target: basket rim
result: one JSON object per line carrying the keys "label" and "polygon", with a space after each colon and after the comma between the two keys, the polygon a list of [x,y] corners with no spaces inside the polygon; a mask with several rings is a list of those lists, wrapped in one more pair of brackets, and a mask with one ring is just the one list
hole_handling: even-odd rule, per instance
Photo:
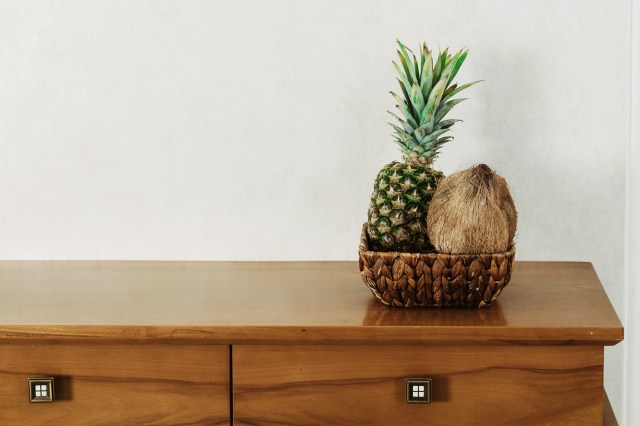
{"label": "basket rim", "polygon": [[490,256],[515,256],[515,243],[512,243],[508,250],[505,252],[483,253],[456,253],[456,254],[436,252],[432,253],[410,252],[388,251],[380,251],[370,250],[367,235],[368,223],[365,222],[362,227],[359,249],[359,254],[367,254],[371,255],[375,254],[388,256],[410,255],[424,256],[437,258],[438,257],[457,257]]}

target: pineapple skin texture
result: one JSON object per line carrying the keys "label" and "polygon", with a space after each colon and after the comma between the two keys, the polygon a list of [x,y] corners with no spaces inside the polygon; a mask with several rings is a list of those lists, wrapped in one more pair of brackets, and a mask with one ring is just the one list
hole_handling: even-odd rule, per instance
{"label": "pineapple skin texture", "polygon": [[429,241],[427,230],[427,215],[429,204],[439,181],[444,178],[444,174],[429,167],[418,163],[399,162],[393,161],[382,168],[376,178],[368,212],[368,233],[370,248],[376,251],[391,251],[425,253],[435,250]]}

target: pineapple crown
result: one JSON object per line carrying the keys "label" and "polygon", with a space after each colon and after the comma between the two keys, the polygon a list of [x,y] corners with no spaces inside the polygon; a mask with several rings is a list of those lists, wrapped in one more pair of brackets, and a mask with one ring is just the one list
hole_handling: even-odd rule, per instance
{"label": "pineapple crown", "polygon": [[391,91],[398,104],[396,106],[401,113],[404,119],[389,111],[399,124],[388,123],[395,129],[394,139],[407,160],[429,164],[436,158],[442,145],[454,138],[450,136],[441,136],[451,129],[454,123],[461,120],[452,119],[442,120],[452,108],[467,98],[451,99],[465,89],[479,82],[477,81],[460,86],[456,84],[450,85],[468,55],[468,49],[462,49],[452,56],[446,49],[434,57],[425,42],[421,47],[419,61],[411,50],[396,39],[399,48],[397,52],[401,66],[392,61],[399,75],[398,81],[405,99]]}

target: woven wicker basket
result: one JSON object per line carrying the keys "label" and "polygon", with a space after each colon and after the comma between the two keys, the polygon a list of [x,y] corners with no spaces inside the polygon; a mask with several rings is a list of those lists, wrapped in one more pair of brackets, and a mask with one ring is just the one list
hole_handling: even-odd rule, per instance
{"label": "woven wicker basket", "polygon": [[397,307],[487,307],[498,297],[510,279],[515,256],[515,246],[505,253],[458,255],[435,253],[424,254],[420,253],[384,252],[369,251],[367,235],[367,224],[364,224],[359,249],[359,266],[362,279],[378,300],[387,305]]}

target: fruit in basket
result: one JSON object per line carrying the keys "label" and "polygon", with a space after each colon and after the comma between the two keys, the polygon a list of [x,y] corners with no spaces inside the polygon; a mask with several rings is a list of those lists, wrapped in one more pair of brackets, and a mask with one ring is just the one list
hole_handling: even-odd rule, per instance
{"label": "fruit in basket", "polygon": [[430,240],[437,250],[442,253],[461,254],[495,253],[506,252],[512,246],[517,224],[517,213],[506,180],[483,163],[452,174],[441,180],[429,206],[428,217],[428,229]]}
{"label": "fruit in basket", "polygon": [[445,135],[458,120],[445,118],[448,112],[464,98],[453,97],[477,81],[460,86],[451,84],[467,56],[468,50],[463,49],[452,55],[446,49],[434,57],[425,42],[420,48],[419,58],[398,40],[398,54],[400,65],[393,63],[399,75],[398,81],[403,96],[390,92],[396,100],[400,116],[390,112],[396,123],[390,123],[394,130],[394,139],[403,154],[403,162],[393,161],[382,168],[376,178],[368,212],[368,238],[373,251],[427,252],[432,250],[427,233],[426,219],[429,203],[440,180],[445,176],[433,168],[433,163],[443,145],[454,138]]}

